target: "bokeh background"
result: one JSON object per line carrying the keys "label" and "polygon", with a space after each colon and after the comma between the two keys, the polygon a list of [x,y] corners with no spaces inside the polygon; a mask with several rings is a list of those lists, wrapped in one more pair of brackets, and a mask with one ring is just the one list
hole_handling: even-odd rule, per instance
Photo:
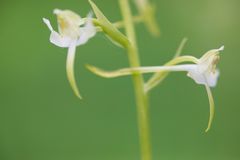
{"label": "bokeh background", "polygon": [[[80,101],[74,96],[66,78],[65,68],[66,50],[50,44],[49,40],[49,31],[42,21],[42,17],[48,17],[56,28],[56,19],[52,12],[53,8],[70,9],[82,15],[86,15],[91,10],[87,0],[0,0],[0,7],[0,144],[0,160],[7,160],[139,160],[139,147],[134,96],[131,78],[127,77],[116,79],[105,79],[98,77],[91,73],[83,66],[88,63],[107,69],[115,69],[128,66],[126,52],[112,44],[103,34],[99,34],[86,45],[78,47],[76,61],[76,77],[82,93],[84,100]],[[203,0],[199,1],[187,0],[155,0],[158,9],[157,16],[162,33],[160,38],[153,38],[142,24],[137,26],[138,40],[141,56],[142,65],[161,65],[172,57],[182,38],[186,36],[189,40],[184,50],[184,54],[189,54],[199,57],[208,50],[225,45],[225,50],[221,54],[221,60],[219,66],[221,73],[218,85],[213,91],[216,105],[216,114],[212,129],[206,135],[204,131],[207,125],[209,111],[207,95],[203,86],[197,85],[183,73],[172,74],[159,86],[152,91],[150,99],[151,130],[154,160],[240,160],[240,154],[240,97],[239,84],[240,80],[239,63],[240,56],[239,52],[240,0]],[[116,0],[95,0],[96,4],[101,8],[110,20],[117,21],[121,19],[120,11]]]}

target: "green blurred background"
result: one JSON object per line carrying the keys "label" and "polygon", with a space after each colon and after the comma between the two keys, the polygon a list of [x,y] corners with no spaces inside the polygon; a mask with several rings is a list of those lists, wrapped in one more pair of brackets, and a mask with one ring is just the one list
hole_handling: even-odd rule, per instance
{"label": "green blurred background", "polygon": [[[76,77],[82,93],[84,100],[80,101],[74,96],[66,78],[65,68],[66,50],[50,44],[49,39],[49,31],[42,21],[42,17],[48,17],[56,28],[56,19],[52,12],[53,8],[70,9],[82,15],[86,15],[91,10],[87,0],[0,0],[0,7],[0,112],[0,160],[139,160],[138,134],[135,102],[131,78],[107,79],[100,78],[87,71],[84,66],[87,63],[108,69],[115,69],[128,66],[127,56],[124,50],[113,45],[103,34],[99,34],[86,45],[77,48],[76,67]],[[216,105],[216,115],[212,129],[206,135],[204,131],[207,125],[209,111],[207,95],[204,87],[196,84],[182,73],[171,74],[166,81],[152,91],[150,101],[151,129],[154,160],[240,160],[240,125],[239,84],[240,80],[239,63],[239,56],[240,0],[179,0],[154,0],[158,8],[157,15],[162,34],[160,38],[153,38],[146,30],[143,24],[137,26],[138,39],[142,65],[161,65],[172,57],[182,38],[187,36],[189,40],[184,50],[184,54],[189,54],[199,57],[208,50],[225,45],[225,49],[222,53],[219,66],[221,73],[218,86],[213,89]],[[122,18],[116,0],[94,0],[110,20],[116,21]]]}

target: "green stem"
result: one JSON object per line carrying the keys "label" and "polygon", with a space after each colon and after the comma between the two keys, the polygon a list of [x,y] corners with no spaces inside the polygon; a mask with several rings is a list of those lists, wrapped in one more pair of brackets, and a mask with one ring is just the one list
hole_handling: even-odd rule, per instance
{"label": "green stem", "polygon": [[[142,74],[138,73],[137,73],[133,75],[133,80],[135,91],[136,100],[137,106],[138,118],[139,134],[141,150],[141,154],[142,160],[151,160],[151,154],[150,133],[149,128],[148,109],[149,111],[148,102],[148,98],[144,91],[144,82]],[[129,62],[131,67],[139,67],[140,63],[138,55],[138,51],[137,46],[133,19],[130,8],[128,0],[119,0],[119,2],[121,9],[122,14],[124,19],[124,23],[126,31],[127,36],[130,42],[127,48],[128,50],[128,54]]]}

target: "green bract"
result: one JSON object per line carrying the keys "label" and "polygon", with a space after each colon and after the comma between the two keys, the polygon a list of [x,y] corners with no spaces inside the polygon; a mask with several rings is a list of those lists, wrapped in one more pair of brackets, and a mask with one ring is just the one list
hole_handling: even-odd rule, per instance
{"label": "green bract", "polygon": [[96,20],[95,25],[101,27],[103,31],[109,37],[114,41],[114,43],[120,44],[121,46],[125,47],[127,46],[129,42],[126,36],[125,36],[110,22],[104,15],[96,5],[93,1],[89,0],[89,2],[97,18],[97,22]]}

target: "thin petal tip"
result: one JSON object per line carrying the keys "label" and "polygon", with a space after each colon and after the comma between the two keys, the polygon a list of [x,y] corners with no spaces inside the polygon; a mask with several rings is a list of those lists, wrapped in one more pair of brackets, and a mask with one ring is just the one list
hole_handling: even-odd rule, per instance
{"label": "thin petal tip", "polygon": [[42,19],[44,23],[48,23],[50,21],[46,18],[42,18]]}
{"label": "thin petal tip", "polygon": [[217,50],[219,51],[223,51],[225,47],[224,45],[222,46]]}
{"label": "thin petal tip", "polygon": [[87,18],[91,19],[93,16],[93,12],[94,11],[90,10],[87,16]]}
{"label": "thin petal tip", "polygon": [[57,15],[58,14],[63,10],[57,9],[55,9],[54,8],[53,13]]}
{"label": "thin petal tip", "polygon": [[76,95],[81,101],[83,99],[81,95],[80,94],[76,94]]}
{"label": "thin petal tip", "polygon": [[49,20],[45,18],[42,18],[43,22],[46,24],[50,31],[53,31],[53,29]]}
{"label": "thin petal tip", "polygon": [[92,6],[93,2],[92,0],[88,0],[88,1]]}
{"label": "thin petal tip", "polygon": [[94,66],[89,64],[85,64],[85,67],[90,71],[94,73],[95,73],[96,69],[96,67],[94,67]]}
{"label": "thin petal tip", "polygon": [[207,128],[205,131],[205,133],[209,132],[210,128]]}

